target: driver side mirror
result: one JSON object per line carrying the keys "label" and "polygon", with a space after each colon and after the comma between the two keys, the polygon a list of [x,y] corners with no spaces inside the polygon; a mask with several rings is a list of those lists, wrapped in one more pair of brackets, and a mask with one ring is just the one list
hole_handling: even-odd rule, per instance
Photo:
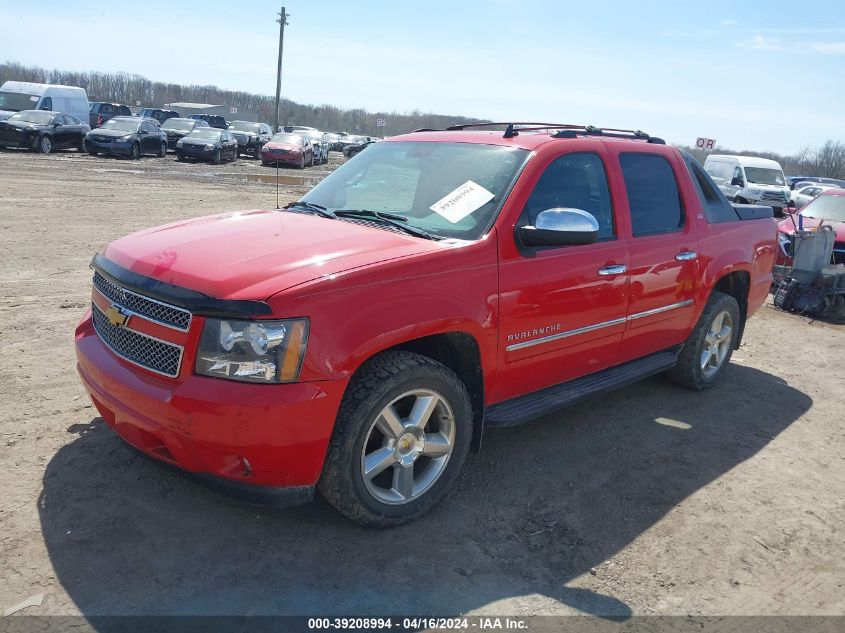
{"label": "driver side mirror", "polygon": [[742,177],[743,176],[739,176],[734,178],[730,181],[732,186],[744,187],[745,185],[744,181]]}
{"label": "driver side mirror", "polygon": [[581,209],[569,208],[554,208],[545,210],[539,213],[533,226],[525,226],[517,228],[517,234],[521,242],[526,246],[551,246],[580,245],[593,243],[598,239],[599,223],[593,215]]}

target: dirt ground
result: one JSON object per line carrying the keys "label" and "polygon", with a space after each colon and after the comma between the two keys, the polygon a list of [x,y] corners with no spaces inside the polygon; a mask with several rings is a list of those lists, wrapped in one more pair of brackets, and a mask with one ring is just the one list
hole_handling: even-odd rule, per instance
{"label": "dirt ground", "polygon": [[[522,427],[489,432],[482,452],[471,457],[457,486],[434,512],[414,524],[388,531],[361,529],[343,518],[322,501],[294,510],[269,510],[232,500],[134,454],[98,419],[76,376],[72,332],[90,297],[90,258],[109,241],[132,230],[217,211],[276,206],[273,186],[248,180],[248,175],[276,173],[248,159],[216,167],[176,163],[172,156],[129,161],[65,153],[49,156],[2,150],[0,157],[0,343],[5,359],[0,370],[0,610],[43,592],[42,605],[25,609],[25,614],[456,614],[515,614],[845,614],[845,373],[845,326],[809,321],[765,307],[754,317],[723,381],[708,393],[691,393],[656,377]],[[285,183],[281,202],[291,200],[308,187]],[[281,175],[296,182],[303,172],[284,168]],[[326,174],[325,166],[305,169],[308,177]]]}

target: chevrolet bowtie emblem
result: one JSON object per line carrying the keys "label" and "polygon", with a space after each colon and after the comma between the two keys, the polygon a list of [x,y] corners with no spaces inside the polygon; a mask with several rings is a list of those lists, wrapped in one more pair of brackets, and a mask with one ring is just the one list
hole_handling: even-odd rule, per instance
{"label": "chevrolet bowtie emblem", "polygon": [[105,314],[110,324],[116,327],[121,327],[125,325],[129,318],[129,315],[124,313],[120,307],[112,303],[106,311]]}

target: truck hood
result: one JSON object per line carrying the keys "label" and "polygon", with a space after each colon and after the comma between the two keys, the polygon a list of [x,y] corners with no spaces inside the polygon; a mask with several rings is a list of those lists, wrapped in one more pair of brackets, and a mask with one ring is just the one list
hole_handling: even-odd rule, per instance
{"label": "truck hood", "polygon": [[222,299],[265,299],[282,290],[320,278],[331,279],[345,271],[438,249],[438,243],[366,225],[303,214],[273,210],[252,210],[203,217],[133,233],[108,245],[103,254],[109,260],[136,273]]}

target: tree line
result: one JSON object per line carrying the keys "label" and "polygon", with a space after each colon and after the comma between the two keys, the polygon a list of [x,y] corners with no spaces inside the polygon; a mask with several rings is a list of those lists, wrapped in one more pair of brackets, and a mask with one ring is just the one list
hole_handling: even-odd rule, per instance
{"label": "tree line", "polygon": [[[274,97],[241,91],[232,91],[209,85],[187,85],[152,81],[140,75],[128,73],[107,73],[95,71],[76,72],[28,66],[12,61],[0,64],[0,83],[11,80],[79,86],[85,89],[91,101],[117,102],[132,106],[158,107],[166,103],[187,102],[219,104],[257,113],[259,120],[271,123],[274,113]],[[283,98],[280,103],[280,120],[286,124],[312,126],[325,131],[340,131],[373,136],[390,136],[422,128],[437,128],[483,120],[457,116],[426,113],[416,110],[404,113],[390,112],[372,112],[359,108],[346,109],[330,105],[302,104]],[[845,142],[829,140],[819,147],[807,147],[794,155],[783,155],[771,152],[749,151],[737,151],[719,148],[720,153],[760,156],[778,161],[787,175],[824,176],[845,179]],[[700,161],[704,161],[708,152],[690,147],[684,147]],[[385,118],[386,127],[377,127],[378,118]]]}
{"label": "tree line", "polygon": [[[145,107],[159,107],[166,103],[183,102],[205,103],[237,107],[239,111],[256,112],[260,121],[273,122],[275,103],[274,97],[241,91],[226,90],[210,85],[186,85],[152,81],[141,75],[121,72],[109,73],[94,71],[74,72],[25,65],[10,61],[0,64],[0,83],[11,80],[78,86],[86,90],[90,101],[101,101],[121,103],[134,107],[139,103]],[[361,108],[344,109],[336,106],[301,104],[282,97],[280,104],[280,120],[283,124],[312,126],[325,131],[338,131],[371,136],[390,136],[422,128],[441,128],[449,125],[479,121],[466,117],[425,113],[418,110],[404,113],[392,112],[370,112]],[[386,125],[378,128],[377,121],[380,117],[386,120]]]}
{"label": "tree line", "polygon": [[796,154],[790,155],[784,155],[772,152],[750,151],[746,150],[740,151],[731,150],[721,147],[712,152],[687,146],[679,146],[688,151],[703,164],[709,153],[754,156],[775,160],[780,164],[787,176],[796,175],[845,179],[845,142],[832,140],[828,140],[819,147],[805,147]]}

